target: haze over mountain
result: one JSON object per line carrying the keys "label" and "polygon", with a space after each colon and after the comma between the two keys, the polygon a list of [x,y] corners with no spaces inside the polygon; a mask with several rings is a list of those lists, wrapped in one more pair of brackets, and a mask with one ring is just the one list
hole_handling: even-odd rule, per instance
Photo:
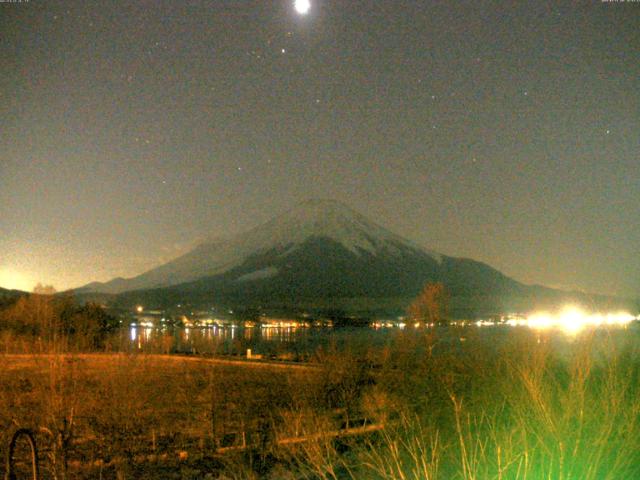
{"label": "haze over mountain", "polygon": [[119,295],[120,304],[141,301],[164,304],[182,300],[199,303],[220,302],[292,305],[302,302],[320,301],[327,305],[340,299],[358,299],[409,298],[417,294],[427,281],[443,282],[458,304],[484,305],[489,310],[504,308],[515,298],[549,295],[553,290],[523,285],[481,262],[443,255],[419,246],[384,228],[343,204],[332,200],[311,200],[247,232],[225,239],[218,239],[203,243],[187,254],[130,279],[118,278],[106,283],[92,283],[78,290],[83,293],[94,292]]}

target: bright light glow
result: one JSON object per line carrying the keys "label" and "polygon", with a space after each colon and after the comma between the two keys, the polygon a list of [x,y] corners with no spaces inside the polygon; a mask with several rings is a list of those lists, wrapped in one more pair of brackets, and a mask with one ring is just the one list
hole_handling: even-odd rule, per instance
{"label": "bright light glow", "polygon": [[16,289],[30,292],[36,283],[36,281],[24,274],[16,271],[12,269],[0,267],[0,287],[8,289]]}
{"label": "bright light glow", "polygon": [[567,306],[557,314],[552,314],[545,312],[537,312],[530,315],[523,319],[511,319],[506,322],[512,326],[526,326],[534,329],[543,330],[554,328],[558,328],[569,334],[574,335],[586,328],[604,326],[626,326],[637,318],[626,312],[609,313],[605,314],[599,313],[588,313],[576,307]]}
{"label": "bright light glow", "polygon": [[142,313],[144,309],[142,306],[138,306],[137,305],[136,310],[138,313]]}
{"label": "bright light glow", "polygon": [[310,10],[311,9],[311,5],[310,0],[295,0],[294,6],[296,11],[300,14],[302,15],[306,15]]}

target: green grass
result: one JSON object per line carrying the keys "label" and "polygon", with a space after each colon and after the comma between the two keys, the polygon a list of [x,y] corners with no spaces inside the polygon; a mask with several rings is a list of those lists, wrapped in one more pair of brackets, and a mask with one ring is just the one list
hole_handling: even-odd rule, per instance
{"label": "green grass", "polygon": [[[551,345],[549,334],[543,334],[539,344],[533,336],[514,331],[511,339],[502,346],[489,345],[476,338],[468,338],[456,355],[444,354],[407,359],[400,351],[392,352],[374,389],[364,394],[365,398],[375,395],[378,401],[369,402],[385,408],[387,429],[381,434],[350,446],[346,455],[326,457],[344,466],[344,478],[415,479],[586,479],[619,479],[640,478],[640,363],[636,346],[632,344],[621,346],[610,337],[586,334],[567,345],[567,350],[561,355]],[[331,474],[320,478],[334,478]]]}

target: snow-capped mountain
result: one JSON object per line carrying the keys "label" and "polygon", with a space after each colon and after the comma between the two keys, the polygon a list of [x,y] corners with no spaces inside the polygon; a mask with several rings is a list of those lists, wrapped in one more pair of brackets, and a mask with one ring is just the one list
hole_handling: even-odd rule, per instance
{"label": "snow-capped mountain", "polygon": [[[247,232],[225,239],[219,239],[201,244],[192,251],[170,262],[130,279],[118,278],[106,283],[95,282],[85,286],[81,290],[108,293],[120,293],[125,291],[164,287],[190,282],[203,278],[222,274],[241,266],[250,258],[276,251],[281,259],[293,253],[309,240],[323,238],[331,241],[355,255],[399,255],[408,251],[440,262],[443,258],[439,254],[424,249],[383,228],[345,205],[332,200],[311,200]],[[237,280],[246,281],[267,278],[277,274],[278,270],[275,265],[244,274]]]}
{"label": "snow-capped mountain", "polygon": [[525,285],[480,262],[438,254],[413,243],[373,222],[345,205],[335,201],[316,200],[306,202],[260,226],[233,237],[205,242],[185,255],[130,279],[118,278],[106,283],[92,283],[75,291],[87,298],[106,299],[115,306],[130,308],[137,304],[166,308],[179,303],[206,306],[219,304],[238,307],[298,311],[302,308],[316,310],[335,308],[354,311],[401,312],[428,281],[443,282],[452,298],[451,307],[455,315],[468,318],[478,315],[558,305],[568,301],[620,305],[611,298]]}
{"label": "snow-capped mountain", "polygon": [[92,283],[77,291],[81,293],[93,292],[118,294],[118,304],[127,305],[142,301],[146,304],[169,305],[180,301],[209,304],[217,302],[243,304],[268,304],[289,305],[320,300],[330,304],[336,299],[409,298],[416,295],[428,280],[444,282],[452,296],[471,298],[502,298],[519,296],[529,288],[509,278],[487,265],[476,261],[442,255],[415,244],[388,230],[341,203],[328,200],[306,201],[293,209],[245,233],[204,243],[185,255],[133,278],[127,279],[118,278],[104,284]]}

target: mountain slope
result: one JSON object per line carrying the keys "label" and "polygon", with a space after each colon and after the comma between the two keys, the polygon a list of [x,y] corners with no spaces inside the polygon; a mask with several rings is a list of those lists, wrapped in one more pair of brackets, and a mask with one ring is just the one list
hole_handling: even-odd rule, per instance
{"label": "mountain slope", "polygon": [[29,295],[29,293],[18,290],[13,290],[5,289],[0,287],[0,307],[11,303],[21,296]]}
{"label": "mountain slope", "polygon": [[7,289],[0,287],[0,297],[11,297],[25,295],[28,293],[23,291],[14,289]]}
{"label": "mountain slope", "polygon": [[227,239],[220,239],[202,244],[192,251],[170,262],[130,279],[119,278],[103,284],[95,282],[77,290],[83,292],[120,293],[124,291],[167,287],[221,274],[242,266],[248,258],[277,252],[282,255],[294,252],[310,238],[329,238],[356,256],[382,252],[399,255],[409,250],[429,257],[436,261],[441,259],[440,255],[423,249],[376,224],[339,202],[323,200],[307,202],[249,231]]}
{"label": "mountain slope", "polygon": [[116,279],[105,284],[92,283],[81,291],[117,294],[111,303],[125,307],[141,303],[148,306],[166,307],[180,303],[205,306],[217,304],[244,306],[278,306],[284,309],[322,305],[331,307],[343,304],[365,305],[364,310],[375,303],[392,306],[385,311],[401,311],[428,281],[444,282],[453,300],[453,308],[458,316],[465,316],[528,309],[539,306],[555,305],[570,300],[593,302],[595,297],[558,291],[541,287],[523,285],[485,264],[469,259],[449,257],[420,247],[387,230],[340,203],[333,201],[310,201],[245,233],[226,239],[220,239],[204,243],[185,255],[131,279]]}

